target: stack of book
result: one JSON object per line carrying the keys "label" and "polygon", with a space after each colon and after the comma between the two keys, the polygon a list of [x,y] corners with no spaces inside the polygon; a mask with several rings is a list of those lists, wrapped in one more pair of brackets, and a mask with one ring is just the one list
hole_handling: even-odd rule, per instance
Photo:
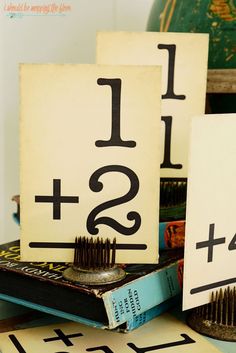
{"label": "stack of book", "polygon": [[0,298],[15,303],[71,320],[97,327],[111,329],[118,328],[125,331],[130,331],[163,312],[178,302],[182,287],[183,265],[183,249],[165,251],[161,252],[159,264],[125,265],[126,277],[117,283],[100,286],[79,285],[65,280],[62,275],[63,271],[70,265],[65,263],[32,263],[19,261],[20,257],[20,244],[18,240],[0,246]]}
{"label": "stack of book", "polygon": [[[74,284],[64,279],[62,273],[70,264],[62,263],[32,263],[20,261],[20,240],[0,245],[0,298],[18,304],[63,318],[100,328],[113,329],[125,332],[131,331],[176,305],[181,301],[183,274],[183,253],[185,226],[185,220],[174,218],[172,213],[176,214],[176,210],[170,210],[168,203],[169,184],[161,185],[162,194],[166,198],[162,202],[161,213],[164,209],[164,217],[160,215],[159,233],[160,255],[159,264],[140,264],[124,265],[126,278],[116,283],[99,286],[94,286]],[[13,199],[17,204],[17,212],[12,216],[20,223],[20,197],[14,195]]]}

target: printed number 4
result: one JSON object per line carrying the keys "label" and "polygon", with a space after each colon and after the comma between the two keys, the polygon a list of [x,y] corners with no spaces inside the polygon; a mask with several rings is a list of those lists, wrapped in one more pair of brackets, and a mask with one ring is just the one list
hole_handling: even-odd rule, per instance
{"label": "printed number 4", "polygon": [[236,232],[234,236],[235,237],[233,237],[228,246],[228,250],[235,250],[236,248]]}

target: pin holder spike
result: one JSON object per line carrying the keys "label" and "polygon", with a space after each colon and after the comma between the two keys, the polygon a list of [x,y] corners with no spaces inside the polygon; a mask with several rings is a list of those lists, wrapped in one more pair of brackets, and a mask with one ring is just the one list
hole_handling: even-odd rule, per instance
{"label": "pin holder spike", "polygon": [[221,289],[218,291],[211,293],[210,303],[203,305],[192,310],[187,320],[190,327],[196,331],[207,336],[217,339],[221,340],[226,341],[236,342],[236,287],[231,288],[227,287],[224,291]]}
{"label": "pin holder spike", "polygon": [[74,262],[70,267],[63,272],[63,277],[68,280],[77,283],[89,285],[103,285],[113,283],[119,281],[127,275],[124,270],[115,264],[116,246],[116,239],[114,238],[112,245],[109,239],[104,240],[97,238],[96,239],[84,237],[76,237],[75,239]]}

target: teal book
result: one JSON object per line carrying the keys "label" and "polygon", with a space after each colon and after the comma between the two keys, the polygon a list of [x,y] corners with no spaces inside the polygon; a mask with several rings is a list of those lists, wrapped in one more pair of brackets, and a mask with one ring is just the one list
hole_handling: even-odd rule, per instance
{"label": "teal book", "polygon": [[[102,329],[107,329],[106,326],[101,325],[101,323],[89,320],[84,321],[83,317],[76,316],[76,319],[72,316],[63,314],[58,316],[56,316],[57,312],[53,310],[51,314],[45,312],[50,312],[50,309],[42,308],[34,303],[26,302],[19,300],[15,297],[11,297],[3,295],[1,296],[6,300],[0,300],[0,332],[4,332],[21,329],[32,327],[37,327],[64,322],[73,321],[80,323],[86,324],[86,325]],[[126,322],[114,329],[115,331],[123,333],[128,333],[141,326],[176,306],[180,304],[181,300],[181,295],[176,295],[175,297],[171,298],[160,304],[130,319]],[[66,315],[67,319],[64,319]]]}
{"label": "teal book", "polygon": [[136,318],[141,314],[180,294],[182,290],[183,268],[183,251],[180,249],[161,252],[159,264],[134,264],[124,266],[126,277],[118,282],[101,286],[78,285],[64,279],[62,273],[70,265],[63,263],[32,263],[20,261],[20,245],[18,241],[0,245],[0,298],[67,319],[97,327],[113,329]]}
{"label": "teal book", "polygon": [[67,321],[67,320],[39,311],[32,309],[28,307],[17,304],[4,300],[0,300],[0,332],[6,332],[15,330],[32,327],[37,327],[52,324],[59,323]]}

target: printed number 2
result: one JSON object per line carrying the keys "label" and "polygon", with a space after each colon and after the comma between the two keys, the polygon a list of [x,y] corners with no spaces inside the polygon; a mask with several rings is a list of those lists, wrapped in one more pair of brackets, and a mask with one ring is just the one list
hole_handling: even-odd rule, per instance
{"label": "printed number 2", "polygon": [[103,203],[94,208],[90,213],[87,219],[87,229],[89,233],[94,235],[98,233],[98,229],[96,226],[99,224],[103,224],[107,225],[111,227],[120,233],[124,235],[133,235],[140,228],[141,222],[141,218],[139,214],[134,211],[130,211],[127,215],[127,219],[134,222],[133,226],[129,227],[125,227],[112,218],[108,217],[100,217],[96,219],[96,217],[100,212],[112,207],[125,203],[133,199],[137,195],[139,188],[139,180],[136,174],[132,170],[127,167],[118,165],[109,165],[100,168],[93,173],[90,178],[89,183],[90,189],[95,192],[100,192],[103,188],[103,184],[99,180],[100,176],[106,173],[111,172],[117,172],[125,174],[129,178],[130,182],[130,190],[124,195],[120,197]]}

